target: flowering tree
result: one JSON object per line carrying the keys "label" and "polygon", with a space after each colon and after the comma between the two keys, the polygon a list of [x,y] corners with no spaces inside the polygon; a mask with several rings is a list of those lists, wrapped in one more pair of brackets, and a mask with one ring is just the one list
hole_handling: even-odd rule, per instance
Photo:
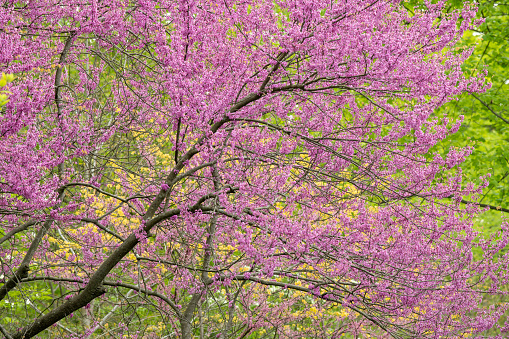
{"label": "flowering tree", "polygon": [[[446,157],[428,153],[429,148],[456,130],[460,122],[430,118],[434,109],[464,91],[483,92],[483,74],[465,79],[460,67],[472,50],[454,50],[455,43],[474,22],[475,9],[443,14],[441,1],[410,12],[398,1],[290,0],[272,1],[127,1],[27,0],[5,2],[0,11],[1,70],[17,77],[7,87],[10,101],[2,108],[0,120],[1,287],[0,330],[6,338],[30,338],[39,335],[80,338],[103,335],[137,337],[216,337],[227,338],[364,336],[406,338],[463,338],[493,327],[506,309],[504,305],[482,310],[479,305],[483,293],[496,293],[507,280],[508,257],[497,255],[508,244],[507,225],[492,239],[484,239],[472,229],[472,219],[480,212],[479,205],[461,203],[467,195],[473,202],[487,182],[483,176],[477,184],[463,182],[459,165],[472,149],[451,149]],[[473,260],[472,249],[483,250],[483,260]]]}

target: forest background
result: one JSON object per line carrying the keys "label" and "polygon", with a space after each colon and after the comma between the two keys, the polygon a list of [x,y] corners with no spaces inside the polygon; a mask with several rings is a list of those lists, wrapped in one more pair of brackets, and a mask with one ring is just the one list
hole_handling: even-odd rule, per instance
{"label": "forest background", "polygon": [[[503,216],[503,212],[507,213],[507,199],[509,192],[509,187],[507,183],[509,172],[509,151],[507,133],[509,126],[509,121],[507,116],[509,104],[509,1],[480,1],[479,6],[479,16],[486,21],[477,30],[473,30],[464,35],[463,45],[478,44],[472,56],[464,65],[464,71],[469,74],[475,74],[485,67],[488,71],[488,78],[492,85],[490,89],[481,94],[464,94],[458,97],[457,101],[446,104],[435,113],[439,115],[447,114],[456,118],[460,115],[464,115],[465,119],[458,132],[443,142],[440,146],[444,149],[452,145],[456,146],[475,145],[475,150],[463,165],[463,170],[472,179],[484,174],[488,171],[492,174],[489,186],[480,202],[490,206],[490,211],[484,214],[478,221],[478,226],[488,233],[493,233]],[[452,1],[451,8],[462,4],[462,1]]]}
{"label": "forest background", "polygon": [[[486,21],[476,30],[472,30],[465,34],[462,44],[467,45],[477,44],[476,49],[470,58],[462,67],[467,74],[475,74],[485,67],[488,71],[488,78],[492,85],[485,93],[477,94],[463,94],[459,96],[457,101],[448,103],[435,112],[438,116],[446,115],[456,118],[462,115],[466,118],[458,132],[442,142],[436,150],[443,151],[451,146],[459,147],[472,145],[475,149],[462,166],[464,173],[473,180],[488,172],[492,174],[489,185],[479,202],[489,210],[476,220],[476,227],[487,235],[494,234],[509,211],[507,200],[509,192],[509,91],[509,1],[478,1],[479,17]],[[505,297],[488,296],[485,300],[487,304],[505,301]],[[463,5],[465,1],[450,1],[450,9]],[[418,2],[413,1],[409,3],[413,6]]]}
{"label": "forest background", "polygon": [[[458,132],[441,142],[433,151],[443,152],[451,146],[461,147],[468,146],[474,146],[474,150],[461,167],[468,178],[475,180],[488,172],[492,174],[489,185],[479,202],[488,210],[476,220],[476,227],[486,235],[495,234],[501,222],[509,211],[507,200],[509,193],[509,58],[509,1],[481,1],[476,2],[479,8],[478,17],[484,19],[484,23],[475,30],[471,30],[465,34],[461,45],[466,46],[476,45],[475,51],[463,66],[465,73],[474,75],[485,67],[488,71],[488,79],[492,87],[484,93],[478,94],[471,94],[465,93],[459,96],[456,101],[450,102],[443,106],[435,112],[437,116],[447,115],[453,118],[458,118],[461,114],[465,118]],[[494,296],[486,296],[484,302],[488,304],[506,301],[506,297]],[[463,6],[465,1],[451,0],[449,10]],[[413,9],[420,1],[409,1],[408,5],[409,11]]]}

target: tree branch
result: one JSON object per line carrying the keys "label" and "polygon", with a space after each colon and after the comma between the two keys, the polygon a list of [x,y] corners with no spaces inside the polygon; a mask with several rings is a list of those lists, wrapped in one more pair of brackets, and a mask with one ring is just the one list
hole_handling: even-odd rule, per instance
{"label": "tree branch", "polygon": [[[105,293],[104,282],[105,278],[118,263],[125,256],[140,242],[136,233],[133,233],[105,260],[91,277],[86,287],[78,294],[45,315],[36,319],[33,323],[21,328],[13,337],[13,339],[26,339],[31,338],[68,315],[85,306],[94,299]],[[146,224],[143,227],[143,231],[148,234],[153,227],[161,221],[176,215],[180,215],[181,210],[177,208],[164,213],[154,218],[155,213],[160,207],[166,196],[166,190],[162,188],[147,209],[143,218]],[[209,135],[208,133],[204,133],[188,151],[183,155],[167,177],[165,181],[171,188],[176,182],[177,174],[182,170],[190,159],[199,152],[197,147],[205,142]],[[254,101],[260,98],[263,94],[251,94],[235,104],[229,111],[234,112]],[[210,128],[210,132],[215,133],[226,123],[231,120],[225,115],[222,119],[214,123]],[[204,211],[211,208],[202,207],[199,202],[188,209],[189,213],[200,210]],[[299,88],[303,87],[303,85],[294,85],[272,90],[274,92]],[[92,185],[86,184],[95,189],[98,189]]]}
{"label": "tree branch", "polygon": [[[6,296],[8,292],[14,288],[20,280],[27,277],[29,269],[29,265],[36,251],[39,246],[42,239],[46,234],[50,228],[54,220],[50,218],[44,222],[42,227],[40,228],[31,244],[22,261],[18,269],[14,274],[0,289],[0,301]],[[61,203],[64,195],[64,189],[58,189],[59,196],[58,194],[57,200]],[[58,208],[58,205],[51,208],[54,210]]]}
{"label": "tree branch", "polygon": [[20,265],[18,269],[14,274],[0,289],[0,301],[6,296],[9,291],[16,287],[17,283],[28,276],[29,269],[29,265],[43,237],[45,236],[54,220],[52,219],[48,219],[39,230],[35,238],[32,242]]}
{"label": "tree branch", "polygon": [[80,221],[91,223],[95,225],[102,230],[120,240],[121,241],[126,241],[124,240],[126,239],[121,236],[112,231],[108,230],[104,225],[100,224],[98,220],[94,219],[86,218],[81,218]]}
{"label": "tree branch", "polygon": [[[105,191],[91,184],[82,182],[76,182],[72,183],[69,183],[65,185],[59,189],[64,190],[69,187],[78,186],[82,186],[91,188],[102,194],[116,199],[126,204],[136,212],[137,214],[142,215],[135,207],[131,205],[129,201],[131,199],[125,199],[114,194]],[[135,198],[138,196],[135,196],[131,198]]]}
{"label": "tree branch", "polygon": [[476,99],[483,105],[492,113],[503,121],[507,124],[509,124],[509,120],[506,119],[497,113],[491,108],[490,108],[488,104],[486,103],[473,93],[470,94]]}
{"label": "tree branch", "polygon": [[21,232],[27,229],[31,226],[39,222],[39,221],[30,220],[19,226],[13,229],[6,234],[1,238],[0,239],[0,245],[12,237],[16,234]]}
{"label": "tree branch", "polygon": [[[110,272],[140,241],[136,233],[132,233],[101,265],[91,277],[86,287],[78,294],[45,315],[37,319],[31,324],[19,330],[13,337],[13,339],[27,339],[36,335],[58,321],[77,310],[85,306],[93,300],[106,292],[104,285],[108,285],[103,281]],[[148,233],[162,218],[154,218],[146,221],[143,231]],[[174,209],[164,213],[165,219],[175,215],[180,215],[181,209]],[[194,205],[188,209],[189,213],[204,209],[201,205]],[[115,283],[120,287],[119,283]]]}
{"label": "tree branch", "polygon": [[11,335],[0,325],[0,332],[4,335],[6,339],[13,339]]}
{"label": "tree branch", "polygon": [[59,63],[57,66],[55,77],[55,103],[57,107],[57,114],[60,119],[61,113],[61,97],[60,93],[61,81],[63,65],[64,64],[71,47],[72,41],[76,34],[75,32],[71,32],[65,43],[64,48],[60,56]]}
{"label": "tree branch", "polygon": [[462,199],[460,202],[464,204],[471,204],[486,208],[487,206],[490,210],[494,210],[501,211],[507,213],[509,213],[509,209],[503,208],[499,206],[495,206],[487,204],[473,202]]}
{"label": "tree branch", "polygon": [[[104,281],[103,285],[115,287],[122,287],[130,289],[136,292],[141,292],[144,294],[154,296],[162,300],[168,304],[176,313],[180,318],[181,314],[179,309],[174,302],[169,299],[165,296],[157,292],[142,288],[138,286],[130,284],[119,282],[108,281]],[[21,282],[42,281],[70,282],[75,283],[84,283],[84,281],[79,279],[62,278],[58,278],[49,276],[38,276],[36,277],[31,277],[23,279]]]}

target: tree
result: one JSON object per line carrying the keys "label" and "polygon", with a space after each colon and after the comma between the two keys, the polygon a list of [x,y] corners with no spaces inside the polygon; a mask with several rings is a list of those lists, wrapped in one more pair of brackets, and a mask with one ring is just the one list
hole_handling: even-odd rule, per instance
{"label": "tree", "polygon": [[480,1],[479,6],[478,16],[484,19],[484,23],[480,26],[466,34],[462,42],[463,45],[477,43],[477,47],[471,57],[463,65],[464,71],[468,74],[474,74],[484,67],[488,69],[488,79],[492,86],[484,93],[465,93],[460,96],[459,100],[448,103],[441,108],[438,114],[447,114],[453,118],[459,115],[465,115],[465,122],[456,135],[448,138],[438,145],[446,148],[475,143],[476,149],[464,165],[466,176],[470,178],[484,174],[489,170],[492,174],[489,187],[485,191],[480,202],[488,206],[492,211],[481,216],[479,224],[487,232],[495,232],[501,219],[500,213],[508,211],[505,201],[508,195],[506,182],[509,170],[506,138],[508,123],[506,108],[508,104],[509,92],[509,52],[507,40],[509,33],[509,3],[505,1]]}
{"label": "tree", "polygon": [[[487,79],[491,84],[491,88],[483,93],[464,93],[455,100],[439,108],[436,112],[439,116],[445,114],[454,119],[461,115],[466,116],[462,126],[454,136],[450,136],[435,146],[435,151],[440,151],[454,146],[475,145],[474,151],[462,166],[466,180],[470,180],[488,172],[492,174],[489,185],[484,191],[478,202],[490,210],[480,215],[474,222],[474,227],[485,234],[489,235],[497,232],[501,221],[506,219],[506,214],[509,210],[506,202],[508,193],[506,182],[508,175],[507,132],[507,112],[509,83],[508,62],[509,53],[507,36],[509,36],[509,3],[505,1],[480,1],[477,16],[484,19],[483,24],[473,30],[466,32],[461,43],[465,45],[478,44],[471,56],[462,66],[465,74],[474,74],[485,67],[488,71]],[[485,295],[482,303],[489,304],[494,304],[506,301],[506,295]],[[482,257],[482,251],[476,251],[473,256]],[[452,3],[453,7],[463,6],[463,3]]]}
{"label": "tree", "polygon": [[[485,91],[484,72],[465,77],[460,67],[473,50],[452,50],[459,39],[475,23],[475,8],[444,13],[442,3],[422,5],[410,12],[398,1],[130,1],[38,1],[5,2],[0,12],[2,69],[17,76],[9,86],[10,101],[2,108],[0,150],[0,186],[2,210],[1,265],[3,284],[0,288],[1,331],[6,338],[30,338],[38,335],[78,337],[110,336],[147,337],[337,337],[342,335],[407,338],[467,337],[493,327],[507,308],[503,304],[484,309],[479,305],[483,292],[496,294],[507,281],[508,256],[496,256],[508,244],[507,223],[502,223],[498,237],[485,239],[472,229],[472,220],[482,211],[477,204],[462,205],[463,196],[475,201],[488,184],[485,176],[476,183],[463,182],[460,165],[472,149],[452,147],[446,155],[429,154],[429,149],[458,129],[460,122],[430,118],[433,110],[463,92],[475,93]],[[475,261],[471,251],[481,248],[484,258]]]}

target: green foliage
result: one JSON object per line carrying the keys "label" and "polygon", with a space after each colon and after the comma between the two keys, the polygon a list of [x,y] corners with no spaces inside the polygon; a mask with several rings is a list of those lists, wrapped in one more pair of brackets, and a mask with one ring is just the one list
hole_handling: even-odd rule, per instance
{"label": "green foliage", "polygon": [[[481,1],[478,5],[480,18],[484,19],[484,23],[477,28],[464,35],[461,47],[476,46],[472,55],[463,66],[466,76],[472,76],[487,69],[488,74],[487,80],[492,86],[485,93],[475,94],[465,93],[456,100],[445,105],[435,113],[439,116],[447,115],[453,119],[458,119],[462,114],[465,120],[459,131],[440,144],[434,151],[446,152],[451,147],[474,146],[474,151],[461,168],[468,180],[475,181],[482,175],[491,174],[490,183],[479,202],[497,207],[507,207],[507,200],[509,193],[509,69],[509,0],[500,1]],[[478,220],[477,225],[486,233],[491,234],[497,231],[501,221],[501,213],[495,210],[485,214]],[[449,11],[462,5],[463,1],[450,1]]]}
{"label": "green foliage", "polygon": [[[8,74],[2,73],[2,75],[0,79],[0,88],[5,87],[7,84],[8,83],[13,81],[14,80],[14,76],[12,74]],[[11,94],[7,91],[0,91],[0,107],[1,107],[8,103],[8,94]]]}
{"label": "green foliage", "polygon": [[[487,80],[492,86],[483,94],[475,94],[465,93],[453,101],[445,105],[435,113],[438,117],[446,115],[455,121],[464,115],[464,121],[459,131],[439,144],[432,152],[447,153],[451,147],[473,146],[473,152],[463,165],[462,170],[465,176],[465,181],[478,182],[480,177],[490,173],[491,175],[489,187],[485,189],[478,202],[495,207],[475,220],[475,226],[486,236],[496,236],[500,229],[500,224],[508,217],[505,213],[496,209],[509,207],[508,201],[509,195],[509,50],[509,0],[491,1],[481,0],[477,5],[479,9],[478,17],[484,19],[484,23],[474,30],[467,32],[464,36],[460,48],[475,46],[473,53],[463,67],[466,76],[473,76],[487,70]],[[483,300],[484,305],[492,305],[507,302],[506,298],[496,295],[486,295]],[[455,1],[449,1],[448,10],[453,10],[464,5],[464,1]],[[474,253],[475,256],[482,256],[482,253]],[[495,334],[493,330],[487,334]]]}

